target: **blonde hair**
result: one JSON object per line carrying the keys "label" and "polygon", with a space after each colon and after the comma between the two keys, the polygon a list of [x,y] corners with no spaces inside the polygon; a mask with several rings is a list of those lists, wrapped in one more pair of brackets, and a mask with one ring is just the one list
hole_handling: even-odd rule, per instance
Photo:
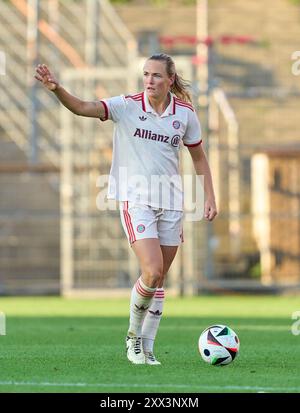
{"label": "blonde hair", "polygon": [[176,71],[175,64],[172,58],[168,55],[164,53],[156,54],[149,57],[148,60],[152,60],[161,61],[166,64],[166,71],[169,77],[174,76],[174,82],[171,86],[170,91],[176,95],[180,99],[186,102],[192,103],[191,93],[187,90],[190,88],[190,83],[177,74]]}

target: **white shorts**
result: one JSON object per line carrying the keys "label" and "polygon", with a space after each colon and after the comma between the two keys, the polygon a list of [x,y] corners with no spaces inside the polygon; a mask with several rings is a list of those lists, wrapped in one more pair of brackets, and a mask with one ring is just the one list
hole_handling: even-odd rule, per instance
{"label": "white shorts", "polygon": [[121,220],[123,228],[130,244],[131,245],[137,240],[149,238],[158,238],[160,241],[160,245],[171,246],[177,246],[184,242],[183,237],[183,227],[182,225],[183,211],[165,210],[161,208],[156,208],[146,205],[139,204],[128,201],[121,201],[119,204]]}

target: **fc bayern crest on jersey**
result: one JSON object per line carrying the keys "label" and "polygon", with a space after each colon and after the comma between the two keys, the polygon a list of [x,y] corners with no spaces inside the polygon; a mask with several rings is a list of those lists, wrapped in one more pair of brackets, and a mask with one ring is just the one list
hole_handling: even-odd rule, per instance
{"label": "fc bayern crest on jersey", "polygon": [[145,230],[145,225],[141,224],[140,223],[137,227],[137,232],[139,233],[143,233]]}
{"label": "fc bayern crest on jersey", "polygon": [[174,120],[173,122],[173,126],[175,129],[179,129],[180,127],[180,122],[178,120]]}

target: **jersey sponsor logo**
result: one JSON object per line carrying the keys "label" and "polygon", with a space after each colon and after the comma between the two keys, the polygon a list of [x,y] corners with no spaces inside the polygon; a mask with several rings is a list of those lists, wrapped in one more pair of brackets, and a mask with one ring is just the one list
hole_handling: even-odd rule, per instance
{"label": "jersey sponsor logo", "polygon": [[180,127],[180,122],[178,120],[174,120],[173,122],[173,126],[175,129],[179,129]]}
{"label": "jersey sponsor logo", "polygon": [[137,227],[137,232],[139,233],[143,233],[145,230],[145,225],[141,224],[140,223]]}
{"label": "jersey sponsor logo", "polygon": [[174,147],[178,147],[179,145],[180,140],[180,136],[178,135],[174,135],[171,140],[171,145]]}
{"label": "jersey sponsor logo", "polygon": [[144,116],[139,116],[139,119],[142,121],[144,121],[148,119]]}
{"label": "jersey sponsor logo", "polygon": [[[151,130],[142,129],[140,128],[136,128],[136,130],[133,136],[135,137],[139,137],[140,138],[145,139],[162,142],[165,143],[170,143],[170,137],[165,135],[153,133]],[[178,136],[180,135],[175,135]]]}

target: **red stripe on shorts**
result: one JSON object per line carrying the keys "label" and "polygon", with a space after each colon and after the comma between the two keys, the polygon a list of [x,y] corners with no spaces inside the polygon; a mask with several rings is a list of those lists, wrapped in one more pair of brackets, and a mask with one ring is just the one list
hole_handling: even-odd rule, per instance
{"label": "red stripe on shorts", "polygon": [[130,215],[128,211],[128,201],[125,201],[125,209],[123,210],[124,218],[126,224],[127,232],[128,230],[129,239],[130,243],[132,243],[137,240],[136,239]]}
{"label": "red stripe on shorts", "polygon": [[130,243],[132,243],[132,235],[130,229],[130,227],[128,221],[128,216],[125,210],[123,210],[123,214],[126,227],[129,238]]}

